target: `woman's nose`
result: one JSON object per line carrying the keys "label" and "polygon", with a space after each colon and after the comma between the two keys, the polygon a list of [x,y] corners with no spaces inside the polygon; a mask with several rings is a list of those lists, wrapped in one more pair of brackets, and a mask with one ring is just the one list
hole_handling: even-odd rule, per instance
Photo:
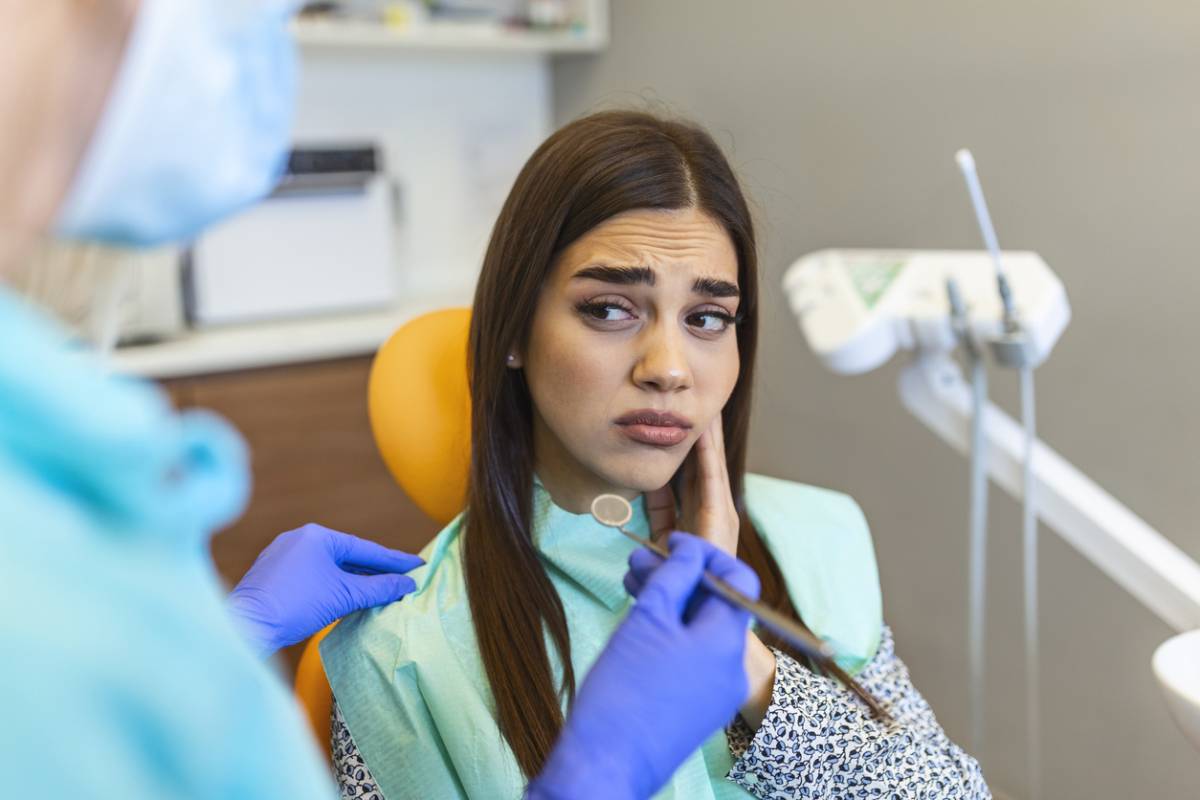
{"label": "woman's nose", "polygon": [[660,324],[653,327],[643,336],[644,348],[634,367],[633,380],[640,388],[661,392],[671,392],[689,388],[693,385],[693,376],[683,345],[677,333]]}

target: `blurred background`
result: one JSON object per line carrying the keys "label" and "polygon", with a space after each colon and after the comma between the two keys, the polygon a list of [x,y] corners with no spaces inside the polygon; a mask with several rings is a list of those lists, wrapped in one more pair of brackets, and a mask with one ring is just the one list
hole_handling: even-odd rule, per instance
{"label": "blurred background", "polygon": [[[858,499],[873,527],[888,621],[915,679],[953,739],[966,741],[967,476],[965,462],[903,410],[895,386],[900,361],[861,377],[834,376],[809,353],[779,287],[785,268],[805,254],[825,247],[979,248],[979,236],[953,155],[959,146],[973,149],[1003,248],[1037,251],[1066,284],[1074,320],[1039,376],[1039,432],[1046,442],[1194,558],[1200,559],[1200,379],[1193,350],[1200,338],[1195,233],[1200,223],[1200,5],[1182,0],[1053,0],[868,2],[864,0],[588,0],[431,3],[362,2],[314,3],[295,27],[305,68],[289,179],[271,199],[183,250],[141,255],[47,245],[23,284],[95,340],[118,339],[117,368],[162,381],[180,404],[215,407],[245,431],[255,455],[256,495],[248,515],[213,544],[219,568],[233,583],[274,534],[312,521],[413,549],[437,530],[392,482],[376,454],[366,419],[365,388],[371,354],[398,324],[432,307],[466,305],[493,220],[520,165],[553,128],[590,111],[630,106],[690,118],[710,129],[735,164],[757,211],[765,298],[750,466],[755,471],[835,488]],[[1051,798],[1200,797],[1200,757],[1173,726],[1148,665],[1153,651],[1173,631],[1051,532],[1041,539],[1043,797]],[[986,748],[977,754],[997,797],[1025,797],[1019,507],[997,491],[992,494]],[[118,314],[97,320],[83,280],[102,282]],[[1015,412],[1015,377],[994,373],[999,402]]]}

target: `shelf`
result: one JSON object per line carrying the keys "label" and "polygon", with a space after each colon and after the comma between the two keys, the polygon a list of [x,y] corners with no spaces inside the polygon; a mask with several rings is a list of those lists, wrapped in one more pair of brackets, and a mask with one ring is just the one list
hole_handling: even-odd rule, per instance
{"label": "shelf", "polygon": [[227,372],[371,354],[402,324],[426,312],[449,307],[469,306],[470,290],[412,297],[394,308],[322,317],[279,320],[185,331],[176,338],[159,343],[121,347],[112,354],[110,364],[117,372],[155,379],[165,379]]}
{"label": "shelf", "polygon": [[491,23],[455,23],[433,22],[402,28],[394,28],[375,23],[346,21],[316,21],[306,20],[293,23],[292,28],[296,41],[304,48],[343,48],[406,49],[432,51],[514,52],[543,54],[599,52],[607,45],[606,37],[592,28],[556,31],[510,29]]}

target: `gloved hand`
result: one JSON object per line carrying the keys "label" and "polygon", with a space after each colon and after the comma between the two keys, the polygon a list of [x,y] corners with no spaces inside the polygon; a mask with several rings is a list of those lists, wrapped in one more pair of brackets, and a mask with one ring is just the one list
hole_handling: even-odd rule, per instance
{"label": "gloved hand", "polygon": [[531,783],[526,796],[532,800],[603,798],[609,800],[650,797],[703,741],[731,720],[749,692],[743,662],[749,616],[699,586],[705,567],[754,598],[760,590],[758,578],[748,566],[691,534],[673,533],[668,540],[672,556],[666,561],[643,549],[632,554],[625,585],[638,599],[579,688],[572,711],[541,775]]}
{"label": "gloved hand", "polygon": [[251,642],[264,657],[281,648],[305,639],[341,617],[358,610],[396,601],[416,588],[413,579],[402,574],[424,563],[418,556],[386,548],[376,543],[310,523],[298,529],[281,534],[262,552],[231,594],[229,605]]}

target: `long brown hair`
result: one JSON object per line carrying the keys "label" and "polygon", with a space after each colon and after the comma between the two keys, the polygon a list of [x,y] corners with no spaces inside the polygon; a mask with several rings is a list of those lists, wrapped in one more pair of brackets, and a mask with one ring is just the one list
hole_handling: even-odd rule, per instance
{"label": "long brown hair", "polygon": [[[710,135],[690,123],[662,119],[639,111],[599,112],[564,126],[542,144],[521,170],[494,227],[475,294],[469,344],[472,409],[471,458],[463,552],[465,574],[475,632],[494,699],[499,728],[527,778],[539,772],[563,724],[562,702],[573,699],[575,688],[568,629],[562,603],[538,556],[530,525],[534,461],[531,399],[521,371],[506,368],[506,354],[523,346],[542,287],[563,249],[606,220],[629,210],[696,208],[708,214],[726,230],[737,253],[741,320],[736,329],[741,372],[722,414],[727,462],[733,496],[741,516],[738,554],[760,573],[764,599],[796,619],[778,567],[744,514],[743,485],[758,322],[757,251],[751,213],[730,165]],[[545,633],[556,648],[563,671],[561,686],[554,684]]]}

